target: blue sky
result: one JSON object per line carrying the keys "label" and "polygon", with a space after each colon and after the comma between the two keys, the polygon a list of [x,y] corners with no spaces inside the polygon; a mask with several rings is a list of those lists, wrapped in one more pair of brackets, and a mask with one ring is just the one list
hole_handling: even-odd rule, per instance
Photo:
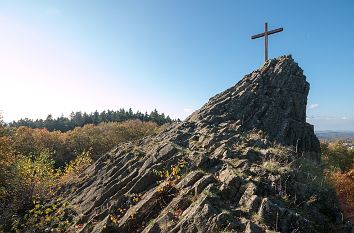
{"label": "blue sky", "polygon": [[318,130],[354,130],[354,74],[354,1],[209,1],[165,1],[161,0],[141,1],[81,1],[77,0],[19,1],[0,1],[0,80],[1,84],[0,107],[7,121],[23,117],[44,118],[49,112],[56,116],[78,110],[90,112],[96,110],[127,108],[143,111],[157,109],[175,118],[184,118],[200,107],[212,96],[235,84],[246,74],[263,65],[263,39],[251,40],[249,36],[262,32],[266,20],[270,29],[284,27],[284,32],[270,36],[270,58],[290,53],[304,70],[311,87],[308,103],[308,120]]}

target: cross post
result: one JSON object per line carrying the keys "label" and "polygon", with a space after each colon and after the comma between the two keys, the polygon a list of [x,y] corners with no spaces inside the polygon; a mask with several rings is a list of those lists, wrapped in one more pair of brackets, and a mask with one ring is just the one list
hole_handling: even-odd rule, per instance
{"label": "cross post", "polygon": [[273,29],[275,30],[268,31],[268,25],[266,21],[265,26],[265,28],[264,33],[257,34],[252,36],[251,39],[254,39],[264,37],[265,39],[265,61],[269,60],[268,59],[268,35],[274,34],[279,32],[283,31],[283,28]]}

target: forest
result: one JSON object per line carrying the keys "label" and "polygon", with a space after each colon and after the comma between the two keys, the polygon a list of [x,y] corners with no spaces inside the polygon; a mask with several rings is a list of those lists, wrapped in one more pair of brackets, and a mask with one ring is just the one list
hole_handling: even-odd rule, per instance
{"label": "forest", "polygon": [[53,131],[57,130],[63,132],[65,132],[73,129],[76,127],[81,127],[87,124],[92,124],[97,125],[103,122],[121,122],[129,120],[139,120],[145,122],[153,122],[159,125],[175,122],[171,118],[163,113],[160,114],[156,109],[152,111],[148,114],[147,112],[143,113],[139,112],[140,111],[133,112],[131,108],[127,110],[122,108],[116,111],[110,110],[99,112],[96,110],[95,112],[89,113],[79,111],[71,113],[69,117],[62,116],[55,118],[50,114],[44,119],[38,119],[34,120],[26,118],[11,122],[9,125],[13,127],[26,126],[32,128],[45,128],[49,131]]}

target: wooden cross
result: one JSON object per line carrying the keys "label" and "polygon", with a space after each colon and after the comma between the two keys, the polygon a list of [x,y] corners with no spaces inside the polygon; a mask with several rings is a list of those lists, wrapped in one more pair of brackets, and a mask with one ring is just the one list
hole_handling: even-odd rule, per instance
{"label": "wooden cross", "polygon": [[252,36],[251,39],[257,39],[255,38],[265,37],[265,61],[269,60],[268,59],[268,35],[274,34],[279,32],[283,31],[283,28],[273,29],[275,30],[268,31],[268,25],[266,21],[265,26],[265,31],[266,32],[255,35]]}

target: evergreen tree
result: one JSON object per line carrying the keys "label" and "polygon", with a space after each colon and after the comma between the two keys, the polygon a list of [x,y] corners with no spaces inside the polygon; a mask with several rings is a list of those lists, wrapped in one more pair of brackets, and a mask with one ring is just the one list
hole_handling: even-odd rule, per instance
{"label": "evergreen tree", "polygon": [[58,130],[64,132],[74,129],[76,127],[81,127],[87,124],[93,124],[97,125],[102,122],[122,122],[122,121],[138,119],[142,121],[151,121],[156,123],[160,125],[173,122],[169,116],[165,116],[165,113],[160,114],[156,109],[149,114],[146,112],[144,114],[139,111],[134,113],[130,107],[127,112],[126,110],[122,108],[116,111],[108,110],[100,113],[96,110],[95,112],[89,114],[85,112],[83,114],[81,111],[75,112],[70,113],[69,117],[65,117],[62,115],[55,119],[50,113],[45,120],[40,119],[34,120],[26,118],[11,122],[10,126],[14,127],[25,126],[32,128],[46,128],[50,131]]}
{"label": "evergreen tree", "polygon": [[92,118],[92,120],[93,124],[97,125],[99,122],[99,115],[100,115],[97,110],[93,113]]}

